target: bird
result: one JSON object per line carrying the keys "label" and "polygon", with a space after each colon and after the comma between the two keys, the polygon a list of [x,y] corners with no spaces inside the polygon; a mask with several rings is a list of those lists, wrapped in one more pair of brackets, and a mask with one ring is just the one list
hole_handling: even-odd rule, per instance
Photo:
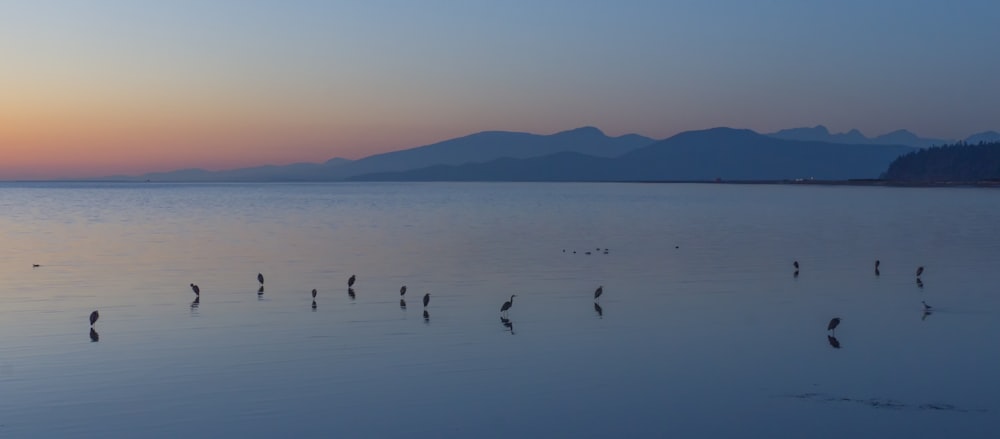
{"label": "bird", "polygon": [[919,266],[916,272],[916,276],[919,277],[921,276],[924,271],[924,267],[923,266]]}
{"label": "bird", "polygon": [[507,312],[511,307],[512,306],[513,298],[517,296],[515,295],[511,295],[511,297],[509,301],[504,302],[504,303],[501,307],[500,311],[503,313]]}
{"label": "bird", "polygon": [[192,290],[196,295],[196,296],[200,296],[200,289],[198,285],[191,283],[190,286]]}
{"label": "bird", "polygon": [[423,306],[426,308],[428,306],[430,299],[430,294],[428,293],[426,293],[423,298]]}
{"label": "bird", "polygon": [[842,319],[838,317],[834,317],[836,318],[831,319],[828,325],[828,331],[833,331],[835,332],[836,327],[838,327]]}
{"label": "bird", "polygon": [[797,272],[799,269],[799,263],[797,260],[793,262],[793,265]]}
{"label": "bird", "polygon": [[93,326],[99,318],[99,314],[97,310],[96,310],[91,313],[89,317],[90,325]]}
{"label": "bird", "polygon": [[400,289],[400,296],[404,296],[406,293],[407,289],[406,285],[403,285]]}
{"label": "bird", "polygon": [[356,277],[353,273],[348,280],[348,284],[349,288],[353,286],[356,280]]}
{"label": "bird", "polygon": [[923,303],[924,311],[930,311],[932,310],[932,306],[928,305],[925,301],[921,301],[922,305]]}
{"label": "bird", "polygon": [[315,299],[317,295],[317,291],[316,289],[312,289],[311,294],[313,299]]}
{"label": "bird", "polygon": [[262,274],[263,273],[258,273],[257,278],[258,282],[262,285],[264,284],[264,278]]}
{"label": "bird", "polygon": [[603,286],[600,286],[595,290],[594,295],[594,299],[596,300],[600,299],[599,298],[603,293]]}
{"label": "bird", "polygon": [[34,268],[38,268],[42,266],[39,264],[32,264],[33,269]]}

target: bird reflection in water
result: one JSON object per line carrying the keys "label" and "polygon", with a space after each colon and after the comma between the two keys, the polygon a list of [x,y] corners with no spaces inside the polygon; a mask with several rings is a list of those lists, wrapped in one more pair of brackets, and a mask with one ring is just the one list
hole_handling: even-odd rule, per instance
{"label": "bird reflection in water", "polygon": [[423,313],[424,322],[427,323],[429,323],[430,317],[430,315],[427,310],[424,310]]}
{"label": "bird reflection in water", "polygon": [[603,318],[603,308],[598,303],[594,303],[594,309],[597,314],[600,317],[598,318]]}
{"label": "bird reflection in water", "polygon": [[933,314],[933,312],[929,310],[924,310],[922,313],[921,319],[922,321],[927,319],[927,317]]}
{"label": "bird reflection in water", "polygon": [[399,304],[400,308],[403,310],[405,310],[407,305],[405,299],[400,299]]}
{"label": "bird reflection in water", "polygon": [[315,300],[313,300],[311,306],[312,311],[316,311],[317,309],[317,304]]}
{"label": "bird reflection in water", "polygon": [[513,325],[512,321],[508,318],[504,317],[500,317],[500,320],[503,326],[509,331],[511,335],[514,335]]}
{"label": "bird reflection in water", "polygon": [[263,295],[264,291],[264,288],[262,284],[257,291],[258,296]]}
{"label": "bird reflection in water", "polygon": [[832,348],[839,349],[841,348],[841,345],[839,341],[836,337],[829,335],[828,334],[827,339],[827,340],[829,344]]}
{"label": "bird reflection in water", "polygon": [[198,296],[191,302],[190,306],[192,310],[196,310],[199,307],[200,303],[200,296]]}
{"label": "bird reflection in water", "polygon": [[89,335],[91,342],[98,342],[100,337],[97,331],[92,327],[91,326],[89,333]]}
{"label": "bird reflection in water", "polygon": [[350,299],[354,300],[356,297],[355,291],[354,289],[349,287],[348,292]]}
{"label": "bird reflection in water", "polygon": [[924,284],[920,278],[917,278],[916,281],[916,283],[919,288],[923,288],[924,286]]}

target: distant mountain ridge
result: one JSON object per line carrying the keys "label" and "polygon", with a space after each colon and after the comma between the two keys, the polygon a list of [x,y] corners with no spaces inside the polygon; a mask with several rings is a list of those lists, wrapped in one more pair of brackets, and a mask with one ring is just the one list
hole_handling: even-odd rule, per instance
{"label": "distant mountain ridge", "polygon": [[135,177],[114,177],[110,179],[138,181],[148,180],[155,181],[341,181],[360,174],[403,171],[437,165],[457,165],[495,160],[501,158],[523,159],[563,152],[572,152],[599,157],[615,157],[639,147],[653,143],[654,139],[634,134],[611,137],[594,127],[582,127],[549,135],[502,131],[486,131],[413,148],[373,155],[357,160],[335,158],[322,164],[302,163],[284,166],[264,166],[223,171],[210,171],[191,169],[147,174]]}
{"label": "distant mountain ridge", "polygon": [[855,128],[845,133],[832,133],[823,125],[816,126],[786,129],[767,134],[769,136],[788,140],[813,141],[848,144],[869,144],[902,145],[921,148],[954,142],[954,140],[927,138],[920,137],[905,129],[897,130],[872,138],[866,136]]}
{"label": "distant mountain ridge", "polygon": [[897,157],[914,149],[904,145],[864,145],[779,139],[752,131],[728,128],[715,128],[710,130],[688,131],[634,150],[615,158],[604,158],[575,153],[563,153],[525,159],[500,159],[489,162],[452,166],[440,165],[407,171],[365,174],[350,179],[365,181],[680,181],[809,179],[838,180],[876,178]]}
{"label": "distant mountain ridge", "polygon": [[[726,178],[733,179],[770,179],[780,175],[795,178],[873,178],[885,170],[886,158],[879,151],[897,155],[909,152],[908,146],[946,143],[939,139],[921,138],[906,130],[899,130],[873,138],[866,137],[858,130],[833,134],[823,125],[810,128],[794,128],[767,134],[728,128],[684,132],[660,141],[634,134],[610,137],[597,128],[588,126],[546,135],[505,131],[485,131],[422,146],[369,156],[358,160],[335,158],[322,163],[299,163],[288,165],[268,165],[221,171],[187,169],[134,176],[105,177],[99,180],[197,182],[269,182],[369,180],[373,179],[540,180],[573,181],[659,179],[678,180]],[[967,137],[966,143],[1000,141],[1000,133],[987,131]],[[806,152],[823,157],[827,166],[812,160]],[[871,163],[882,163],[882,168],[872,172]],[[888,146],[892,148],[857,148],[857,146]],[[655,154],[649,151],[663,148],[663,143],[670,146]],[[837,171],[831,171],[833,164],[840,164]],[[779,164],[791,167],[781,172]]]}

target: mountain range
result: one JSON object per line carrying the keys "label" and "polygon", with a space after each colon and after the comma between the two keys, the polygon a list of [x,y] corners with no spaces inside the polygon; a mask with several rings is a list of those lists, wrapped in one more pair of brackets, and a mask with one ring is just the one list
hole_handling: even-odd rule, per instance
{"label": "mountain range", "polygon": [[[833,134],[821,125],[810,128],[795,128],[764,135],[748,130],[724,128],[684,132],[660,141],[634,134],[612,137],[593,127],[583,127],[548,135],[502,131],[486,131],[423,146],[375,155],[356,160],[335,158],[323,163],[301,163],[279,166],[272,165],[221,171],[190,169],[133,176],[115,176],[102,179],[121,181],[175,181],[179,182],[244,181],[447,180],[472,181],[612,181],[761,180],[808,178],[827,179],[877,178],[893,159],[918,147],[947,142],[940,139],[921,138],[904,129],[869,139],[857,130]],[[972,143],[1000,139],[1000,134],[989,131],[971,136],[965,141]]]}

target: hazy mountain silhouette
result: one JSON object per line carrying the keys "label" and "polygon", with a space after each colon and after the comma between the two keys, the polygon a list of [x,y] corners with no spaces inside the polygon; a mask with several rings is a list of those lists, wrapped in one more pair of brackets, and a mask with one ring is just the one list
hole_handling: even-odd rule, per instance
{"label": "hazy mountain silhouette", "polygon": [[437,166],[402,172],[378,173],[356,176],[354,180],[453,181],[706,181],[718,178],[725,180],[762,180],[805,179],[840,180],[878,177],[896,157],[911,151],[911,147],[900,145],[864,145],[778,139],[751,131],[728,128],[716,128],[707,130],[685,132],[634,150],[615,158],[603,158],[577,154],[556,154],[524,160],[508,159],[456,166]]}
{"label": "hazy mountain silhouette", "polygon": [[487,131],[414,148],[369,156],[358,160],[334,159],[323,164],[302,163],[284,166],[266,166],[214,172],[195,169],[150,174],[125,178],[133,180],[178,181],[335,181],[362,174],[411,170],[436,165],[457,165],[495,160],[501,158],[526,158],[543,156],[563,152],[572,152],[598,157],[615,157],[640,147],[653,143],[653,139],[634,134],[610,137],[595,127],[583,127],[548,135],[541,135],[521,132]]}
{"label": "hazy mountain silhouette", "polygon": [[767,135],[773,137],[789,140],[810,141],[819,141],[832,143],[853,144],[870,144],[903,145],[914,147],[927,147],[935,145],[942,145],[951,142],[944,139],[922,138],[906,130],[898,130],[872,138],[867,137],[857,129],[853,129],[846,133],[831,133],[823,124],[812,127],[795,128],[781,130]]}
{"label": "hazy mountain silhouette", "polygon": [[987,131],[985,132],[978,133],[970,136],[965,139],[965,143],[969,144],[988,143],[993,143],[1000,142],[1000,133],[993,131]]}

